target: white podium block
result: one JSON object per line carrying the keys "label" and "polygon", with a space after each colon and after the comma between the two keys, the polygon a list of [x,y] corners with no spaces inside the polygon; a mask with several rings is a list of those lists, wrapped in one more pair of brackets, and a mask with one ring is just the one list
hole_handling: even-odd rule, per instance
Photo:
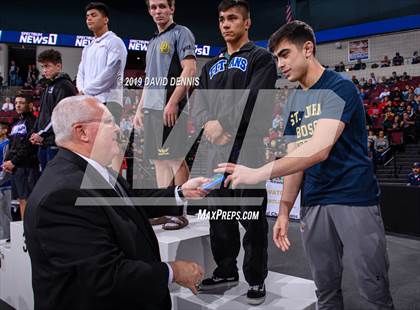
{"label": "white podium block", "polygon": [[[209,224],[208,220],[201,220],[196,217],[198,216],[187,216],[189,223],[186,227],[178,230],[163,230],[161,225],[153,227],[158,240],[161,259],[164,262],[179,260],[185,260],[197,262],[199,264],[205,269],[205,277],[211,276],[213,271],[216,267],[211,250],[209,231]],[[240,270],[242,267],[244,251],[241,249],[237,259],[237,265]],[[239,225],[240,229],[241,241],[245,230],[243,227]]]}
{"label": "white podium block", "polygon": [[33,309],[34,305],[33,298],[32,284],[31,269],[31,265],[29,255],[27,251],[23,235],[23,222],[11,222],[11,243],[4,244],[0,245],[0,256],[1,260],[0,277],[0,299],[7,303],[16,309],[19,310]]}
{"label": "white podium block", "polygon": [[173,310],[181,310],[185,309],[192,310],[215,309],[243,310],[250,309],[269,309],[298,310],[302,310],[316,302],[315,285],[312,281],[269,271],[268,276],[265,281],[266,287],[266,298],[265,302],[258,306],[249,305],[246,300],[246,293],[248,289],[248,285],[243,276],[242,272],[240,272],[240,281],[237,286],[226,289],[217,289],[201,292],[197,295],[193,295],[190,290],[183,288],[179,288],[175,291],[171,292]]}

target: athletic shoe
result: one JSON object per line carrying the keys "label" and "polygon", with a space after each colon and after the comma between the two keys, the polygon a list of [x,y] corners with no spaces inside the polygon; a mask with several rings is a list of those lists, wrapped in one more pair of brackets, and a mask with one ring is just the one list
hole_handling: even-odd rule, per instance
{"label": "athletic shoe", "polygon": [[213,275],[211,278],[204,279],[199,286],[200,291],[201,290],[210,290],[216,288],[227,287],[231,287],[236,286],[239,282],[239,278],[237,275],[232,277],[220,278]]}
{"label": "athletic shoe", "polygon": [[258,305],[264,302],[265,301],[266,293],[265,284],[260,284],[262,285],[258,285],[250,286],[247,293],[247,302],[252,305]]}

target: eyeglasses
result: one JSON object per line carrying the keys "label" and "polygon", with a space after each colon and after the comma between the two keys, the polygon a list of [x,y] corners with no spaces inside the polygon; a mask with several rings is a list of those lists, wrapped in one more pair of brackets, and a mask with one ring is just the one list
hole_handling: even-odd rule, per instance
{"label": "eyeglasses", "polygon": [[106,125],[116,125],[115,119],[112,115],[111,117],[104,118],[100,118],[92,119],[88,120],[80,121],[73,123],[73,127],[75,124],[88,123],[97,122],[102,123]]}

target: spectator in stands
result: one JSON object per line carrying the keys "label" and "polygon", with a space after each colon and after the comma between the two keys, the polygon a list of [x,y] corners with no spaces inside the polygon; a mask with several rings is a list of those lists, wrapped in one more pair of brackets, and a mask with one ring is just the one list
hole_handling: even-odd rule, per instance
{"label": "spectator in stands", "polygon": [[31,192],[38,178],[39,170],[37,156],[37,148],[29,142],[29,135],[33,128],[36,119],[30,111],[32,103],[30,98],[23,95],[18,95],[15,99],[15,105],[16,111],[19,115],[19,119],[12,125],[10,136],[10,146],[2,167],[7,172],[12,173],[12,198],[18,200],[20,209],[21,218],[23,219],[26,204],[26,200]]}
{"label": "spectator in stands", "polygon": [[28,83],[30,82],[25,82],[22,88],[23,90],[28,91],[33,91],[33,87],[32,84]]}
{"label": "spectator in stands", "polygon": [[408,97],[409,89],[410,91],[410,87],[407,83],[402,91],[402,99],[403,101],[407,101]]}
{"label": "spectator in stands", "polygon": [[388,106],[385,115],[385,119],[383,123],[383,125],[384,129],[387,133],[389,129],[391,129],[394,122],[394,119],[395,115],[392,111],[392,108]]}
{"label": "spectator in stands", "polygon": [[131,132],[132,128],[132,121],[128,120],[127,118],[123,118],[120,123],[120,129],[123,136],[128,138]]}
{"label": "spectator in stands", "polygon": [[406,113],[407,111],[408,117],[412,120],[414,120],[416,118],[416,114],[411,104],[408,104],[406,108]]}
{"label": "spectator in stands", "polygon": [[280,126],[281,119],[280,114],[276,114],[272,122],[272,127],[274,130],[278,130]]}
{"label": "spectator in stands", "polygon": [[38,82],[38,78],[33,74],[28,82],[34,87],[36,87],[36,86]]}
{"label": "spectator in stands", "polygon": [[33,107],[32,111],[34,116],[37,118],[39,117],[40,111],[40,110],[39,106],[33,106]]}
{"label": "spectator in stands", "polygon": [[402,81],[408,81],[412,78],[406,73],[408,72],[403,72],[403,74],[400,79]]}
{"label": "spectator in stands", "polygon": [[399,103],[402,99],[402,94],[399,88],[400,87],[395,87],[393,91],[391,92],[390,97],[391,100],[396,102]]}
{"label": "spectator in stands", "polygon": [[374,155],[377,163],[382,163],[384,159],[382,155],[389,147],[389,143],[387,138],[385,137],[384,132],[385,131],[380,131],[378,137],[374,142]]}
{"label": "spectator in stands", "polygon": [[[368,133],[368,151],[372,154],[373,154],[374,146],[375,142],[377,138],[373,130],[369,130]],[[371,155],[370,157],[372,157]]]}
{"label": "spectator in stands", "polygon": [[397,105],[394,101],[393,103],[389,97],[385,97],[383,102],[380,103],[379,107],[381,108],[381,112],[385,114],[387,112],[389,112],[389,110],[394,113],[396,112]]}
{"label": "spectator in stands", "polygon": [[359,59],[358,59],[356,63],[353,67],[353,70],[362,70],[366,69],[366,64],[361,61],[363,60]]}
{"label": "spectator in stands", "polygon": [[401,117],[403,116],[403,114],[406,110],[406,105],[404,101],[402,101],[402,103],[401,101],[396,109],[396,114]]}
{"label": "spectator in stands", "polygon": [[0,90],[2,88],[4,80],[0,72]]}
{"label": "spectator in stands", "polygon": [[352,77],[352,81],[355,85],[359,85],[359,81],[354,74]]}
{"label": "spectator in stands", "polygon": [[420,113],[418,113],[418,111],[420,107],[420,95],[416,95],[418,96],[414,96],[414,101],[413,99],[410,103],[412,106],[417,115],[420,115]]}
{"label": "spectator in stands", "polygon": [[[417,140],[420,139],[420,116],[416,117],[415,123],[416,131],[416,136]],[[416,111],[417,111],[417,115],[420,115],[420,105],[418,105]],[[418,100],[420,100],[419,96],[417,96],[418,98]]]}
{"label": "spectator in stands", "polygon": [[409,142],[407,141],[415,142],[417,138],[416,135],[415,118],[410,118],[408,113],[404,111],[403,116],[403,125],[404,141]]}
{"label": "spectator in stands", "polygon": [[6,96],[5,101],[2,106],[2,111],[7,112],[12,111],[14,110],[14,106],[12,102],[11,103],[11,98]]}
{"label": "spectator in stands", "polygon": [[[380,101],[378,105],[378,110],[379,108],[380,113],[383,113],[385,109],[388,104],[389,98],[389,96],[384,96],[381,101]],[[378,99],[382,99],[380,98],[378,97]]]}
{"label": "spectator in stands", "polygon": [[9,86],[16,86],[17,82],[18,70],[18,68],[14,60],[11,60],[9,70]]}
{"label": "spectator in stands", "polygon": [[359,83],[360,87],[365,88],[367,83],[366,79],[363,77],[359,80]]}
{"label": "spectator in stands", "polygon": [[389,67],[391,63],[389,59],[388,60],[388,56],[384,56],[384,58],[381,62],[381,67]]}
{"label": "spectator in stands", "polygon": [[404,58],[401,56],[400,55],[398,51],[394,57],[393,56],[392,62],[393,66],[399,66],[404,64]]}
{"label": "spectator in stands", "polygon": [[414,95],[414,89],[413,87],[409,87],[407,97],[405,100],[410,103],[413,101],[414,101],[415,96]]}
{"label": "spectator in stands", "polygon": [[382,76],[380,80],[381,82],[380,83],[384,84],[387,88],[388,83],[388,79],[384,76]]}
{"label": "spectator in stands", "polygon": [[414,91],[415,95],[418,96],[420,95],[420,82]]}
{"label": "spectator in stands", "polygon": [[368,94],[366,90],[364,88],[360,87],[358,88],[359,90],[359,95],[362,101],[363,103],[364,101],[364,100],[368,99]]}
{"label": "spectator in stands", "polygon": [[412,172],[408,174],[408,181],[407,186],[416,186],[420,187],[420,162],[414,162],[412,168]]}
{"label": "spectator in stands", "polygon": [[389,83],[396,83],[400,81],[401,77],[397,75],[398,74],[394,71],[393,71],[391,76],[388,80]]}
{"label": "spectator in stands", "polygon": [[372,80],[372,84],[375,85],[377,84],[377,79],[374,73],[372,71],[370,74],[370,79]]}
{"label": "spectator in stands", "polygon": [[391,128],[388,130],[392,132],[397,132],[402,130],[403,121],[402,121],[400,116],[398,115],[397,114],[394,118],[394,121]]}
{"label": "spectator in stands", "polygon": [[37,80],[39,75],[39,71],[36,66],[35,64],[31,65],[29,67],[28,77],[28,81]]}
{"label": "spectator in stands", "polygon": [[28,65],[27,74],[27,76],[25,82],[26,83],[31,81],[32,69],[32,65]]}
{"label": "spectator in stands", "polygon": [[372,119],[376,119],[379,115],[380,114],[380,110],[379,110],[378,106],[374,105],[370,107],[367,112],[368,116]]}
{"label": "spectator in stands", "polygon": [[338,72],[344,72],[345,70],[345,63],[344,65],[343,61],[339,61],[341,62],[339,64],[335,66],[335,71]]}
{"label": "spectator in stands", "polygon": [[15,86],[22,86],[23,84],[23,80],[20,74],[21,74],[20,71],[20,67],[17,66],[16,69],[16,81]]}
{"label": "spectator in stands", "polygon": [[272,128],[269,128],[269,135],[268,135],[270,142],[274,141],[278,136],[278,132]]}
{"label": "spectator in stands", "polygon": [[[6,241],[10,241],[10,222],[12,221],[11,208],[11,191],[10,174],[1,169],[0,170],[0,239],[6,239]],[[9,141],[7,137],[8,130],[9,128],[7,123],[0,123],[0,165],[2,165],[5,157],[7,153],[9,145]]]}
{"label": "spectator in stands", "polygon": [[375,84],[373,84],[373,80],[372,79],[368,79],[368,80],[365,86],[365,89],[371,90],[372,89],[375,87]]}
{"label": "spectator in stands", "polygon": [[383,91],[380,94],[378,98],[381,99],[385,97],[389,97],[390,95],[390,91],[388,87],[385,87]]}
{"label": "spectator in stands", "polygon": [[418,53],[418,51],[414,51],[413,53],[412,62],[410,63],[415,64],[416,64],[420,63],[420,57]]}
{"label": "spectator in stands", "polygon": [[41,169],[44,170],[47,163],[55,156],[58,151],[58,148],[55,143],[55,136],[52,127],[51,118],[53,110],[58,103],[64,98],[76,95],[77,91],[70,78],[67,74],[62,72],[62,59],[61,54],[59,51],[52,49],[48,49],[39,54],[38,59],[44,76],[50,81],[47,88],[42,95],[40,103],[40,111],[34,127],[33,132],[30,137],[30,142],[35,145],[39,145],[38,154],[38,158],[41,165]]}

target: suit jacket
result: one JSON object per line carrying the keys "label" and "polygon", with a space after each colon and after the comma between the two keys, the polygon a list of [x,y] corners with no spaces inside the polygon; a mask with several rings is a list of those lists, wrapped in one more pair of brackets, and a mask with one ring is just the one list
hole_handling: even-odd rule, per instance
{"label": "suit jacket", "polygon": [[[35,309],[44,310],[69,309],[73,310],[110,309],[170,309],[171,305],[168,284],[169,271],[167,265],[161,262],[157,239],[147,218],[141,208],[128,205],[113,205],[106,197],[119,200],[118,192],[92,167],[78,155],[65,149],[60,149],[41,176],[28,200],[24,222],[25,235],[32,266],[32,282],[34,294]],[[159,190],[149,190],[141,194],[157,197],[166,197],[173,196],[173,188]],[[130,191],[123,179],[117,179],[128,194]]]}

